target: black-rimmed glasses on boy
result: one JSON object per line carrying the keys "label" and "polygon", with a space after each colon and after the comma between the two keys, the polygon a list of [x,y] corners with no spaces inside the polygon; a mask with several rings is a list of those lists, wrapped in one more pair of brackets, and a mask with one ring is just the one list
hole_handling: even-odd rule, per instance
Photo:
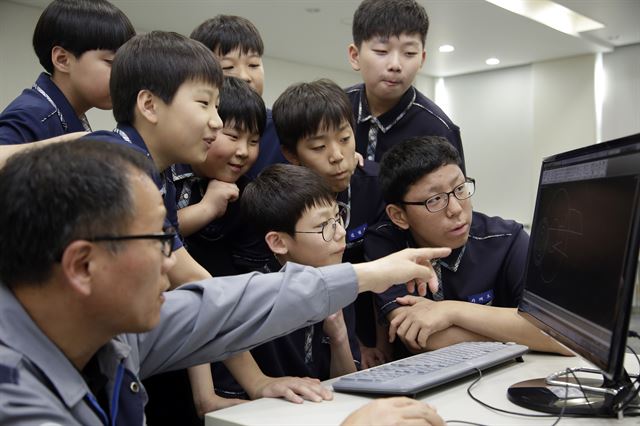
{"label": "black-rimmed glasses on boy", "polygon": [[315,234],[321,234],[324,241],[329,242],[334,238],[337,226],[339,224],[345,229],[348,227],[350,219],[350,210],[349,206],[343,203],[337,202],[339,210],[337,215],[333,218],[329,219],[321,225],[321,231],[294,231],[294,233]]}
{"label": "black-rimmed glasses on boy", "polygon": [[95,242],[116,241],[123,241],[139,239],[153,239],[161,242],[161,251],[166,257],[170,257],[173,252],[173,242],[177,234],[173,228],[167,228],[164,232],[151,234],[130,235],[112,236],[100,236],[87,239],[87,241]]}
{"label": "black-rimmed glasses on boy", "polygon": [[399,204],[410,205],[424,205],[429,212],[435,213],[444,209],[448,206],[450,194],[459,200],[464,200],[470,198],[475,192],[475,179],[467,177],[464,182],[458,185],[451,191],[436,194],[423,201],[400,201]]}

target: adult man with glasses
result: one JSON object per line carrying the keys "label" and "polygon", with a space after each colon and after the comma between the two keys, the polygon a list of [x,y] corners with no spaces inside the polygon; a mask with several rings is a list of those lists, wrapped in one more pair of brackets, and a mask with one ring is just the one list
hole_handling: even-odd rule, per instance
{"label": "adult man with glasses", "polygon": [[440,283],[440,288],[424,297],[415,297],[397,285],[376,297],[381,314],[390,321],[389,338],[392,343],[398,336],[404,345],[395,345],[396,357],[406,356],[410,352],[431,350],[463,341],[480,340],[513,341],[524,344],[535,350],[567,353],[562,347],[517,315],[516,308],[521,296],[528,241],[528,236],[521,225],[513,221],[487,216],[472,209],[471,199],[476,189],[475,180],[464,175],[459,154],[444,137],[415,137],[400,143],[390,149],[382,159],[379,178],[390,222],[384,222],[371,228],[365,239],[365,256],[369,259],[376,259],[408,247],[449,247],[453,251],[448,257],[432,262]]}
{"label": "adult man with glasses", "polygon": [[170,292],[167,274],[176,261],[166,244],[172,233],[162,230],[166,211],[160,194],[150,177],[154,168],[143,155],[122,145],[81,140],[26,151],[9,159],[0,172],[0,364],[0,424],[144,424],[143,409],[147,396],[139,380],[160,372],[218,360],[322,318],[351,302],[360,290],[384,291],[391,282],[417,280],[424,291],[424,281],[433,278],[433,270],[423,265],[432,257],[447,255],[448,250],[412,250],[381,261],[358,265],[338,265],[317,269],[289,265],[284,271],[273,274],[255,274],[200,281]]}

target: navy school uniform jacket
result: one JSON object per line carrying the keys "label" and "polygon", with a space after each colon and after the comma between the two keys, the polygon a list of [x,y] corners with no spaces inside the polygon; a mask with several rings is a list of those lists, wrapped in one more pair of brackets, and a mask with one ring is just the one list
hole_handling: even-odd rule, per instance
{"label": "navy school uniform jacket", "polygon": [[[214,276],[226,276],[255,271],[261,271],[264,267],[273,257],[263,237],[256,232],[250,224],[244,222],[240,216],[240,200],[245,187],[249,182],[248,178],[241,176],[236,183],[239,189],[240,196],[236,201],[228,203],[227,208],[223,216],[214,220],[197,232],[184,238],[184,245],[194,259]],[[176,204],[178,209],[191,205],[199,203],[206,192],[208,180],[196,176],[189,165],[177,164],[172,167],[172,175],[176,190]]]}
{"label": "navy school uniform jacket", "polygon": [[[123,144],[142,153],[152,160],[151,155],[144,141],[138,132],[132,126],[124,124],[118,124],[118,127],[112,131],[97,131],[87,135],[87,138],[102,141]],[[151,177],[163,196],[164,204],[167,212],[164,227],[173,227],[179,235],[179,226],[177,218],[177,212],[175,200],[175,187],[172,180],[170,170],[167,170],[153,175]],[[173,249],[176,250],[184,246],[178,234],[173,243]]]}
{"label": "navy school uniform jacket", "polygon": [[272,117],[272,113],[271,109],[267,109],[267,117],[265,129],[259,143],[259,152],[257,160],[246,174],[247,177],[252,180],[256,178],[261,171],[269,165],[283,163],[288,163],[281,151],[280,143]]}
{"label": "navy school uniform jacket", "polygon": [[[439,136],[446,137],[449,141],[459,152],[462,162],[462,170],[465,171],[464,153],[459,129],[437,105],[412,86],[405,92],[397,104],[390,110],[378,117],[374,117],[370,112],[366,97],[365,87],[362,83],[345,89],[352,104],[356,124],[355,133],[357,151],[367,159],[379,162],[385,152],[394,145],[411,137],[420,136]],[[367,153],[367,147],[370,137],[377,141],[374,158],[368,158]]]}
{"label": "navy school uniform jacket", "polygon": [[0,115],[0,145],[21,144],[50,138],[74,132],[85,131],[92,131],[84,114],[80,119],[62,92],[53,82],[48,74],[42,73],[34,84],[31,89],[25,89],[15,100],[10,103]]}
{"label": "navy school uniform jacket", "polygon": [[[521,224],[498,217],[490,217],[478,212],[473,212],[469,238],[465,245],[455,250],[446,258],[437,260],[434,265],[443,293],[444,300],[455,300],[501,307],[516,307],[520,300],[523,287],[523,279],[529,238]],[[370,228],[365,240],[365,255],[369,259],[376,259],[408,247],[417,247],[410,233],[397,227],[389,221]],[[399,306],[394,300],[408,293],[396,285],[385,292],[377,296],[377,303],[383,316]],[[426,297],[433,298],[430,292]]]}

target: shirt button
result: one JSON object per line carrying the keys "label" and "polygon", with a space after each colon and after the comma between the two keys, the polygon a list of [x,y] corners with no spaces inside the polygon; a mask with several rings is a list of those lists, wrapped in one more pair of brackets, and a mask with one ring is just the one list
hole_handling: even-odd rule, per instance
{"label": "shirt button", "polygon": [[140,389],[140,385],[136,381],[132,381],[134,382],[131,382],[130,387],[131,392],[136,393],[138,393]]}
{"label": "shirt button", "polygon": [[189,197],[189,194],[185,193],[184,195],[183,193],[183,198],[186,199],[190,198]]}

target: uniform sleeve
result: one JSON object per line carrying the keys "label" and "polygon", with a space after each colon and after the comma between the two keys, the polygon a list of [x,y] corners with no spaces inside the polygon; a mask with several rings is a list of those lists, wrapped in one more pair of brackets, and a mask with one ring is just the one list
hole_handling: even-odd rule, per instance
{"label": "uniform sleeve", "polygon": [[514,234],[511,245],[506,255],[501,274],[503,284],[505,288],[505,294],[509,295],[508,299],[509,307],[517,307],[521,299],[524,286],[524,273],[526,265],[529,237],[521,225],[518,225],[519,229]]}
{"label": "uniform sleeve", "polygon": [[133,349],[137,348],[140,365],[140,378],[145,378],[160,372],[184,368],[193,365],[224,359],[233,354],[244,351],[308,325],[315,324],[354,300],[357,294],[357,279],[353,267],[349,264],[334,265],[317,269],[289,263],[280,272],[268,274],[256,273],[210,279],[187,285],[166,293],[166,301],[162,309],[160,324],[149,333],[127,336]]}
{"label": "uniform sleeve", "polygon": [[47,138],[32,125],[39,121],[29,116],[27,112],[23,110],[14,110],[3,113],[0,117],[0,145],[13,145],[26,143],[41,140]]}

